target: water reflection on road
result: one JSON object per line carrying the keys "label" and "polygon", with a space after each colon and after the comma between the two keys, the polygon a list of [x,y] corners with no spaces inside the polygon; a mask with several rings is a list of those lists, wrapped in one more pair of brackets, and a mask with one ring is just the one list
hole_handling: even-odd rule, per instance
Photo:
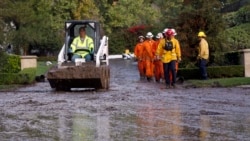
{"label": "water reflection on road", "polygon": [[[201,141],[214,140],[250,140],[250,119],[247,113],[248,117],[241,116],[236,113],[231,113],[231,111],[223,112],[217,112],[202,110],[201,111],[197,110],[189,111],[189,107],[183,107],[185,104],[173,101],[162,103],[150,101],[148,102],[143,102],[135,104],[130,103],[129,105],[114,108],[117,109],[111,114],[102,114],[91,117],[84,115],[79,115],[74,118],[74,139],[79,140],[95,140],[99,141],[120,140],[135,140],[164,141],[168,140],[173,141],[192,141],[197,140]],[[225,114],[229,112],[231,114]],[[80,131],[83,134],[79,134]],[[122,109],[124,110],[117,110]]]}
{"label": "water reflection on road", "polygon": [[106,140],[104,141],[109,141],[110,139],[110,124],[109,117],[105,116],[90,117],[85,115],[80,114],[76,114],[73,116],[72,139],[73,141],[77,141],[88,140],[93,141],[91,140],[101,141]]}

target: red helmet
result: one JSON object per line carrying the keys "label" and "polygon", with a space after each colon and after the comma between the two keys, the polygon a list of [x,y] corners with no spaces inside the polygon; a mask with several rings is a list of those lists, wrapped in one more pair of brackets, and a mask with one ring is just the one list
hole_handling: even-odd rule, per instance
{"label": "red helmet", "polygon": [[165,36],[169,36],[168,37],[175,35],[174,34],[173,30],[169,29],[165,32]]}

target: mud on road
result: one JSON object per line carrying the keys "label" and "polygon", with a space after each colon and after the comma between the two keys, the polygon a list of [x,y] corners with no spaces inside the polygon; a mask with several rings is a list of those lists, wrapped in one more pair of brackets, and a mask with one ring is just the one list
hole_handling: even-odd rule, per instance
{"label": "mud on road", "polygon": [[91,141],[116,141],[120,140],[133,141],[166,141],[170,140],[179,141],[250,141],[250,89],[237,87],[229,88],[186,88],[180,85],[175,89],[161,89],[164,85],[160,83],[148,82],[139,80],[136,64],[131,60],[111,60],[110,64],[111,68],[111,83],[109,91],[97,91],[89,90],[85,91],[61,92],[57,92],[51,89],[48,82],[35,84],[9,92],[0,92],[0,140],[3,141]]}

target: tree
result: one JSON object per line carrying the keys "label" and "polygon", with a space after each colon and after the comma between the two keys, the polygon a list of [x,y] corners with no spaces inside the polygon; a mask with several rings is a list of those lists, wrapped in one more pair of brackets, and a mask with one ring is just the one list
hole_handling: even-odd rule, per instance
{"label": "tree", "polygon": [[155,0],[151,3],[160,10],[161,16],[159,20],[161,22],[157,23],[157,27],[158,26],[160,31],[166,28],[174,27],[175,26],[173,21],[177,18],[180,13],[183,5],[183,0]]}
{"label": "tree", "polygon": [[77,6],[76,4],[76,8],[73,11],[73,19],[80,20],[85,19],[92,20],[96,20],[101,21],[102,19],[100,15],[99,14],[99,10],[96,6],[93,0],[76,0]]}
{"label": "tree", "polygon": [[[36,26],[35,15],[34,11],[31,9],[33,2],[27,1],[12,1],[6,2],[5,0],[5,5],[3,9],[2,10],[3,15],[1,15],[3,19],[8,25],[9,27],[13,27],[9,29],[8,32],[7,36],[12,40],[12,44],[16,45],[17,48],[22,48],[22,52],[23,50],[25,55],[26,54],[28,47],[28,42],[32,41],[32,40],[36,39],[36,35],[31,33],[35,33],[31,31],[34,30]],[[13,26],[10,25],[13,24]]]}
{"label": "tree", "polygon": [[[225,28],[225,16],[230,22],[230,27],[239,30],[234,26],[239,26],[243,23],[247,25],[249,22],[249,7],[244,5],[241,9],[227,17],[226,14],[221,14],[220,9],[237,3],[248,2],[248,0],[93,0],[7,0],[0,0],[0,43],[5,44],[12,43],[17,49],[22,48],[26,55],[31,48],[42,50],[46,55],[46,52],[53,52],[59,49],[63,45],[64,27],[65,20],[80,19],[91,19],[100,21],[103,29],[109,37],[110,45],[110,53],[117,53],[122,51],[126,48],[133,49],[137,36],[141,34],[145,35],[149,30],[155,34],[162,31],[165,27],[172,27],[176,29],[178,33],[177,37],[180,41],[183,50],[184,62],[185,58],[189,62],[195,59],[195,51],[196,35],[199,30],[204,30],[208,36],[209,41],[212,53],[217,52],[222,52],[228,50],[226,39],[228,33],[236,33],[231,30],[227,30],[227,34],[222,32]],[[249,35],[247,33],[243,35]]]}
{"label": "tree", "polygon": [[190,62],[192,63],[196,62],[196,58],[197,52],[196,54],[197,40],[197,33],[200,31],[204,31],[207,35],[209,44],[210,52],[210,63],[215,63],[214,60],[213,52],[220,52],[225,51],[224,42],[225,44],[226,37],[220,36],[220,39],[219,37],[219,33],[224,30],[226,26],[221,14],[219,11],[222,6],[220,2],[217,0],[203,1],[205,0],[190,0],[190,3],[187,3],[187,5],[184,5],[182,12],[176,20],[177,29],[178,33],[179,31],[178,38],[181,44],[182,50],[182,54],[184,61]]}
{"label": "tree", "polygon": [[4,30],[5,26],[3,25],[5,25],[3,21],[2,20],[1,18],[0,21],[0,31],[2,31],[2,33],[0,33],[0,48],[2,43],[3,45],[4,40],[5,36],[4,38]]}
{"label": "tree", "polygon": [[237,11],[224,14],[224,16],[227,21],[228,27],[225,32],[228,38],[228,45],[230,48],[230,49],[235,51],[236,50],[250,48],[250,44],[249,40],[250,36],[250,27],[249,29],[250,23],[250,11],[249,13],[250,4],[249,4],[242,7]]}
{"label": "tree", "polygon": [[[147,26],[152,28],[159,20],[160,14],[158,10],[154,8],[151,4],[143,2],[145,1],[143,0],[120,0],[115,3],[117,4],[110,3],[109,1],[105,0],[101,0],[102,5],[98,5],[101,9],[102,14],[105,18],[104,21],[105,25],[104,28],[107,34],[110,38],[110,48],[119,48],[117,52],[121,52],[126,48],[128,48],[132,50],[135,44],[134,40],[134,36],[127,32],[127,29],[134,26],[143,25]],[[114,51],[116,49],[110,49],[110,51]]]}
{"label": "tree", "polygon": [[27,55],[30,47],[34,47],[40,49],[40,50],[51,51],[57,50],[62,44],[62,31],[65,18],[66,19],[71,19],[70,12],[74,5],[70,3],[72,1],[64,0],[56,1],[52,0],[48,1],[44,0],[40,1],[41,0],[19,0],[11,1],[5,0],[1,2],[5,5],[1,5],[1,13],[0,17],[4,22],[3,26],[8,29],[6,36],[13,45],[17,48],[17,52],[21,50],[21,54]]}
{"label": "tree", "polygon": [[145,1],[141,0],[136,0],[138,1],[132,0],[119,0],[116,5],[110,7],[108,12],[107,15],[108,18],[107,21],[105,21],[109,26],[106,31],[110,31],[111,28],[127,28],[134,25],[141,25],[139,24],[149,25],[153,26],[158,20],[160,16],[160,13],[149,4],[147,3],[142,3]]}

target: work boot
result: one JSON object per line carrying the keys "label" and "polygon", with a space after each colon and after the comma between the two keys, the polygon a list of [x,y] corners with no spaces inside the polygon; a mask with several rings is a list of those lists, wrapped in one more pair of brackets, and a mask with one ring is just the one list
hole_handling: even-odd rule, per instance
{"label": "work boot", "polygon": [[166,87],[166,89],[170,89],[172,86],[169,84],[167,84]]}
{"label": "work boot", "polygon": [[147,80],[148,82],[152,81],[152,78],[148,77],[147,76]]}
{"label": "work boot", "polygon": [[173,83],[171,86],[172,88],[176,88],[175,84]]}
{"label": "work boot", "polygon": [[140,80],[144,80],[145,79],[144,76],[140,76]]}

